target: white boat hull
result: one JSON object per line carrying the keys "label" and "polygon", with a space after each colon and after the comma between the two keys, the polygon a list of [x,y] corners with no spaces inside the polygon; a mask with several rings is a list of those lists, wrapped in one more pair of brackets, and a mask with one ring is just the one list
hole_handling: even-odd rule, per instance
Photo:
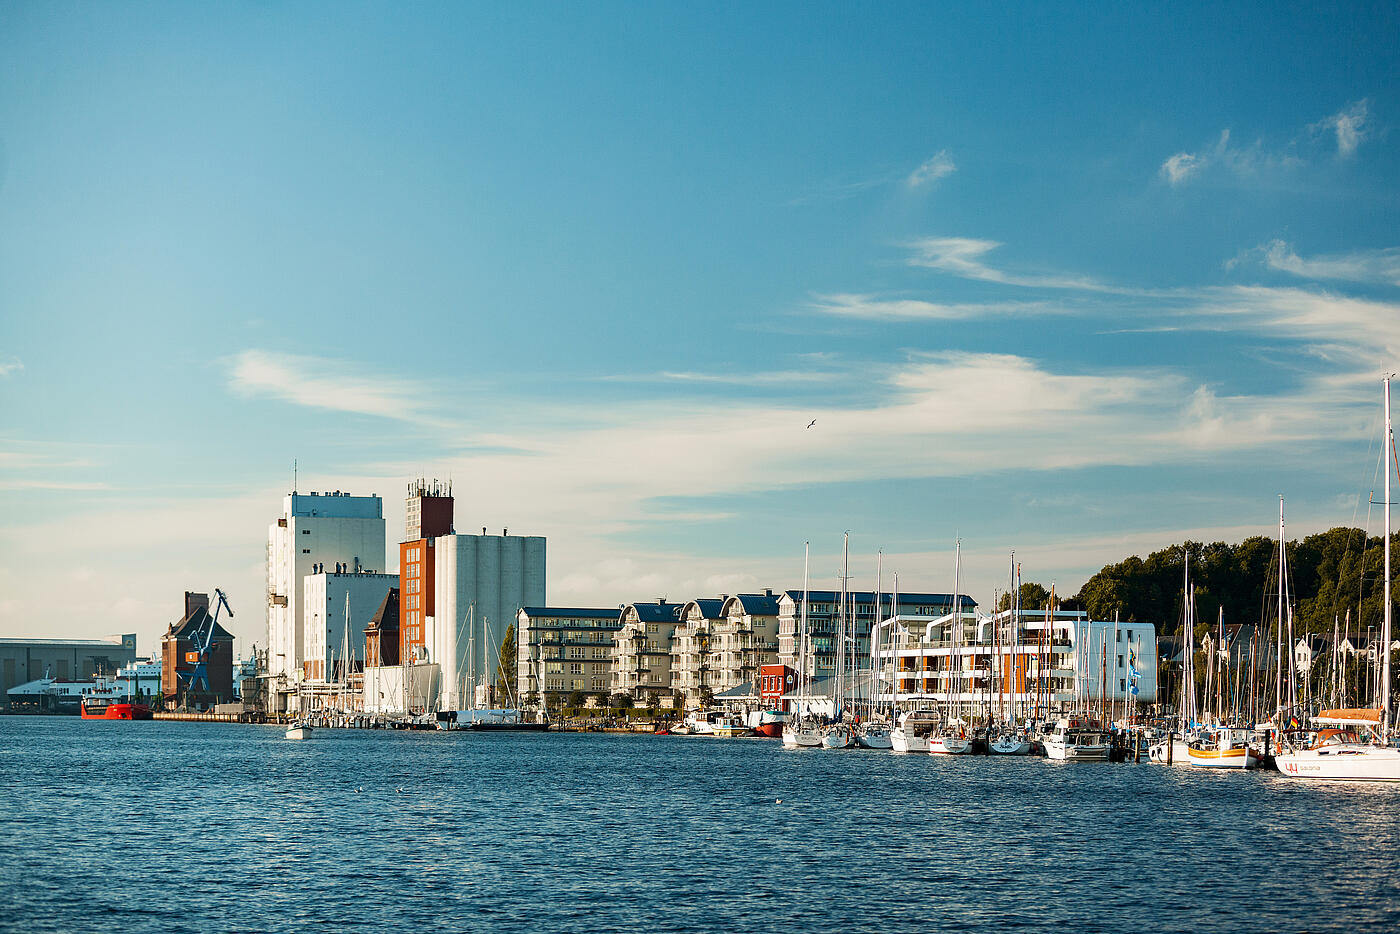
{"label": "white boat hull", "polygon": [[297,724],[287,728],[284,734],[284,738],[297,740],[309,738],[313,729],[309,726]]}
{"label": "white boat hull", "polygon": [[1048,737],[1045,741],[1046,758],[1059,761],[1107,761],[1109,754],[1109,746],[1101,744],[1083,745],[1067,744]]}
{"label": "white boat hull", "polygon": [[1028,755],[1031,751],[1031,743],[1027,740],[1012,738],[1000,738],[989,743],[988,747],[991,753],[997,755],[1009,755],[1013,756]]}
{"label": "white boat hull", "polygon": [[873,749],[892,749],[892,741],[889,731],[882,730],[858,731],[855,739],[861,747]]}
{"label": "white boat hull", "polygon": [[788,724],[783,729],[782,740],[784,748],[808,748],[817,747],[822,744],[823,737],[819,730],[814,728],[798,727]]}
{"label": "white boat hull", "polygon": [[844,749],[852,745],[853,741],[850,729],[844,726],[829,728],[823,735],[821,742],[823,748],[832,749]]}
{"label": "white boat hull", "polygon": [[[1191,764],[1188,745],[1185,741],[1178,739],[1173,739],[1171,749],[1171,765],[1187,765]],[[1167,742],[1163,740],[1151,745],[1148,750],[1149,761],[1160,764],[1168,764]]]}
{"label": "white boat hull", "polygon": [[890,732],[891,750],[897,753],[929,753],[929,740],[927,736],[912,735],[901,728],[896,728]]}
{"label": "white boat hull", "polygon": [[1291,778],[1354,781],[1400,781],[1400,749],[1357,744],[1334,744],[1322,748],[1277,754],[1274,764],[1280,773]]}
{"label": "white boat hull", "polygon": [[971,751],[971,741],[965,738],[952,736],[933,737],[928,741],[929,753],[935,755],[963,755]]}

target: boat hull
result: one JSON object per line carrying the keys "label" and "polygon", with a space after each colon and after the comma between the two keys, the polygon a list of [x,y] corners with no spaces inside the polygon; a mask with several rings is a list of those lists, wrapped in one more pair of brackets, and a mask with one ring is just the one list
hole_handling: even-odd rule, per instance
{"label": "boat hull", "polygon": [[1001,738],[988,743],[989,752],[994,755],[1001,755],[1014,756],[1029,755],[1031,751],[1031,743],[1027,740],[1007,738]]}
{"label": "boat hull", "polygon": [[916,754],[929,752],[929,737],[912,734],[901,728],[897,728],[890,733],[892,751],[899,753],[909,753]]}
{"label": "boat hull", "polygon": [[1191,765],[1199,767],[1223,769],[1237,769],[1252,768],[1258,766],[1258,755],[1248,748],[1239,748],[1224,750],[1199,750],[1188,747],[1188,758]]}
{"label": "boat hull", "polygon": [[286,729],[284,734],[284,738],[292,740],[298,740],[310,738],[313,729],[309,726],[299,724],[295,724]]}
{"label": "boat hull", "polygon": [[801,728],[789,726],[782,731],[782,741],[785,748],[812,748],[821,746],[823,738],[818,730],[810,728]]}
{"label": "boat hull", "polygon": [[1290,778],[1344,781],[1400,781],[1400,749],[1353,744],[1328,746],[1324,748],[1277,754],[1274,759],[1276,768],[1281,774]]}
{"label": "boat hull", "polygon": [[783,734],[783,724],[779,722],[771,722],[767,723],[763,723],[754,729],[754,733],[759,736],[770,738],[781,738]]}
{"label": "boat hull", "polygon": [[969,753],[971,749],[971,741],[961,737],[946,736],[944,737],[933,737],[928,742],[928,750],[931,755],[964,755]]}
{"label": "boat hull", "polygon": [[150,708],[142,704],[120,703],[113,703],[102,706],[90,706],[86,704],[81,705],[80,710],[82,719],[97,720],[153,720],[153,713]]}
{"label": "boat hull", "polygon": [[889,732],[882,730],[877,730],[866,732],[857,731],[856,742],[860,747],[872,749],[892,749],[892,741]]}

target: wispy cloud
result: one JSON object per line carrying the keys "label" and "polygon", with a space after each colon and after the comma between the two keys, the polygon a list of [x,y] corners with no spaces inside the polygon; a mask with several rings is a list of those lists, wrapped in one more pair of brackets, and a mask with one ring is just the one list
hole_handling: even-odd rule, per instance
{"label": "wispy cloud", "polygon": [[921,189],[929,187],[938,181],[954,173],[957,168],[953,160],[946,150],[942,150],[916,168],[905,180],[905,184],[912,189]]}
{"label": "wispy cloud", "polygon": [[254,349],[242,352],[231,359],[229,386],[235,393],[250,397],[270,397],[304,406],[369,415],[409,422],[436,423],[427,413],[428,393],[424,384],[384,376],[366,377],[358,373],[365,368],[359,364],[311,356],[278,353]]}
{"label": "wispy cloud", "polygon": [[1400,248],[1392,248],[1356,251],[1342,254],[1321,255],[1307,258],[1299,256],[1289,243],[1276,239],[1239,255],[1227,263],[1227,268],[1233,268],[1249,260],[1257,257],[1269,268],[1303,278],[1365,283],[1400,285]]}
{"label": "wispy cloud", "polygon": [[609,375],[601,379],[605,382],[636,383],[656,383],[660,382],[703,385],[758,386],[798,385],[827,382],[839,377],[839,372],[829,369],[775,370],[743,373],[686,371],[663,371],[647,373]]}
{"label": "wispy cloud", "polygon": [[912,253],[908,260],[909,265],[933,269],[964,278],[1024,287],[1102,291],[1118,291],[1089,277],[1078,277],[1053,274],[1012,274],[986,265],[982,258],[1003,244],[996,241],[961,237],[931,237],[909,243]]}
{"label": "wispy cloud", "polygon": [[15,373],[22,371],[24,367],[22,363],[17,357],[10,356],[8,357],[0,357],[0,378],[8,377]]}
{"label": "wispy cloud", "polygon": [[924,320],[965,320],[996,316],[1040,314],[1056,310],[1051,305],[1035,302],[970,303],[937,303],[914,299],[885,299],[863,294],[832,294],[816,296],[816,301],[809,307],[822,314],[839,317],[877,321]]}
{"label": "wispy cloud", "polygon": [[1348,158],[1354,155],[1360,144],[1369,135],[1369,100],[1364,98],[1349,105],[1337,113],[1329,116],[1308,128],[1315,132],[1329,132],[1335,135],[1338,156]]}
{"label": "wispy cloud", "polygon": [[1161,166],[1160,173],[1173,186],[1180,185],[1199,173],[1204,164],[1202,157],[1194,153],[1181,152],[1168,157]]}

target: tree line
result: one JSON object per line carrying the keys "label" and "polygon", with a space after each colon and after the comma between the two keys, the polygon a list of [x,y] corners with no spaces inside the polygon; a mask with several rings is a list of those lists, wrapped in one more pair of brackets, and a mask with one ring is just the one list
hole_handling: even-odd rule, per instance
{"label": "tree line", "polygon": [[[1092,618],[1153,623],[1163,638],[1179,638],[1183,601],[1183,579],[1186,557],[1190,556],[1191,581],[1195,592],[1198,636],[1212,628],[1222,607],[1226,623],[1271,625],[1277,619],[1278,541],[1255,535],[1239,543],[1189,541],[1103,567],[1072,596],[1054,595],[1056,608],[1087,611]],[[1338,527],[1286,543],[1288,597],[1294,613],[1294,634],[1331,633],[1335,622],[1354,633],[1381,626],[1384,552],[1382,536],[1368,536],[1360,529]],[[1040,583],[1028,582],[1021,584],[1021,607],[1028,610],[1043,609],[1050,604],[1050,594]],[[1009,606],[1010,594],[1002,596],[999,608]],[[1400,540],[1399,534],[1392,536],[1392,550]]]}

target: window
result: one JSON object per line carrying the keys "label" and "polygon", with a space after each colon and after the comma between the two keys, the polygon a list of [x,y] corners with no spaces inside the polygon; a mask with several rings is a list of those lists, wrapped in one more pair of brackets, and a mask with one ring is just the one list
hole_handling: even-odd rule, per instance
{"label": "window", "polygon": [[301,531],[303,535],[307,535],[311,534],[311,530],[309,529],[303,529]]}
{"label": "window", "polygon": [[582,664],[576,662],[570,664],[570,668],[569,673],[573,675],[581,675],[583,672]]}
{"label": "window", "polygon": [[309,549],[302,549],[301,553],[305,555],[309,555],[312,551]]}
{"label": "window", "polygon": [[570,646],[568,649],[568,658],[581,658],[585,657],[585,651],[583,647],[579,646]]}

